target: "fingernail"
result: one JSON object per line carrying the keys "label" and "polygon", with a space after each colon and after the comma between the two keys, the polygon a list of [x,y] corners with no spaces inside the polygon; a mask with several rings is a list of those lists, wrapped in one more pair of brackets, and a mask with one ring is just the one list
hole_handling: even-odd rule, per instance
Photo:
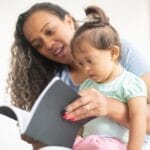
{"label": "fingernail", "polygon": [[74,122],[74,121],[78,121],[77,120],[74,116],[73,118],[69,119]]}
{"label": "fingernail", "polygon": [[61,114],[63,117],[66,113],[66,110],[64,108],[61,112]]}
{"label": "fingernail", "polygon": [[67,108],[64,108],[61,112],[62,117],[64,115],[66,115],[67,111],[68,113]]}
{"label": "fingernail", "polygon": [[69,107],[68,106],[64,108],[63,110],[64,114],[65,112],[69,112]]}
{"label": "fingernail", "polygon": [[70,120],[75,117],[73,117],[73,116],[69,114],[67,114],[63,115],[63,117],[64,119],[69,120],[70,118]]}

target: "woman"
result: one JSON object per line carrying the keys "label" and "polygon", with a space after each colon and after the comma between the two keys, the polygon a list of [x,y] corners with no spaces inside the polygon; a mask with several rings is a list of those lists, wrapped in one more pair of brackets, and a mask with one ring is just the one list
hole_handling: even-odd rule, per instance
{"label": "woman", "polygon": [[[12,100],[12,104],[24,109],[30,110],[34,102],[34,101],[53,76],[57,75],[69,85],[76,90],[78,90],[80,84],[87,78],[86,74],[75,61],[72,56],[70,50],[70,42],[75,31],[76,27],[76,22],[70,14],[63,9],[58,6],[51,3],[38,3],[33,6],[28,10],[19,16],[17,21],[15,35],[15,41],[12,47],[12,71],[10,72],[8,82],[11,94]],[[112,99],[106,97],[98,92],[94,90],[86,90],[81,93],[82,97],[71,104],[66,109],[70,111],[70,115],[74,115],[76,118],[76,120],[92,116],[107,116],[124,125],[128,126],[128,115],[127,106],[122,103]],[[121,63],[127,70],[132,72],[140,76],[144,80],[147,85],[149,94],[150,81],[149,79],[150,73],[150,64],[146,64],[143,57],[139,53],[139,52],[126,41],[122,40],[122,58]],[[150,113],[148,114],[148,126],[147,130],[150,134],[150,127],[149,123],[150,117]],[[150,106],[148,104],[149,112],[150,112]],[[150,99],[148,99],[148,103],[150,102]]]}

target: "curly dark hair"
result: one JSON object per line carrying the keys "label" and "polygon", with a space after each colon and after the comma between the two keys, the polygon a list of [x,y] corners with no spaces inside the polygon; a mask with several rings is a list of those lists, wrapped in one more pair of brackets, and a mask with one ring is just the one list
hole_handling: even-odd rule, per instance
{"label": "curly dark hair", "polygon": [[[44,57],[39,54],[26,39],[23,33],[23,26],[28,17],[32,15],[35,12],[41,10],[45,10],[57,16],[62,20],[64,20],[66,14],[71,15],[69,13],[62,8],[54,4],[50,3],[44,3],[37,3],[25,12],[21,14],[18,18],[16,25],[16,29],[14,37],[15,37],[15,40],[12,46],[11,50],[12,56],[11,63],[10,72],[8,75],[8,79],[7,81],[8,85],[7,89],[11,96],[11,103],[16,106],[26,110],[30,110],[36,99],[40,93],[43,89],[56,73],[58,68],[62,66],[63,65],[52,61],[51,61]],[[74,19],[73,18],[75,25],[76,28],[76,23]]]}

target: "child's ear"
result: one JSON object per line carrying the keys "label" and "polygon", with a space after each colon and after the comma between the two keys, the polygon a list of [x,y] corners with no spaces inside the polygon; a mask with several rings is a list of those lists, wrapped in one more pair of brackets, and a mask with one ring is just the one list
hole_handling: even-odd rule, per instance
{"label": "child's ear", "polygon": [[115,45],[116,46],[111,47],[111,51],[112,59],[117,60],[118,60],[118,59],[120,56],[120,47],[119,47]]}

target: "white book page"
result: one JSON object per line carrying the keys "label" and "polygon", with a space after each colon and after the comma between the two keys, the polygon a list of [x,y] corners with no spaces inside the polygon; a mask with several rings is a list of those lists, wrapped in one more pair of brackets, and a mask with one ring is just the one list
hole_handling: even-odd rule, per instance
{"label": "white book page", "polygon": [[11,107],[14,111],[17,117],[20,131],[21,134],[24,134],[29,122],[31,116],[30,112],[26,111],[16,107],[12,106]]}

